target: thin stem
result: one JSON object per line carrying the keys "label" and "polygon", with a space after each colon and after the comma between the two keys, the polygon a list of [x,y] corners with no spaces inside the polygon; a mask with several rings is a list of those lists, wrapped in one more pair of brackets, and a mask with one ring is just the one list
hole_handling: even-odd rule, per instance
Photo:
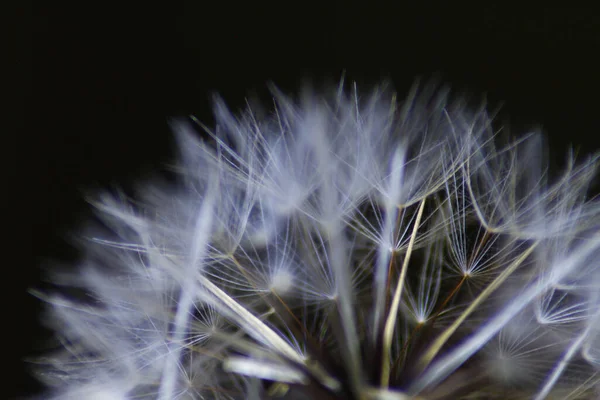
{"label": "thin stem", "polygon": [[591,323],[578,338],[575,339],[554,369],[552,374],[548,377],[543,386],[536,396],[534,400],[542,400],[546,398],[558,380],[573,357],[583,344],[593,325]]}
{"label": "thin stem", "polygon": [[295,350],[276,333],[258,318],[237,302],[214,284],[206,277],[199,274],[197,278],[200,284],[235,315],[234,321],[241,325],[247,332],[257,340],[280,352],[284,356],[291,360],[300,364],[304,364],[304,357]]}
{"label": "thin stem", "polygon": [[384,329],[383,338],[382,363],[382,370],[380,384],[381,388],[387,388],[389,384],[390,372],[391,344],[401,297],[407,270],[420,222],[423,214],[426,198],[423,198],[419,207],[412,233],[402,267],[398,283],[397,284]]}
{"label": "thin stem", "polygon": [[468,276],[464,275],[459,282],[453,289],[451,292],[445,299],[439,307],[437,312],[435,314],[431,321],[431,326],[433,326],[434,325],[437,318],[443,311],[446,306],[450,301],[458,292],[466,280]]}

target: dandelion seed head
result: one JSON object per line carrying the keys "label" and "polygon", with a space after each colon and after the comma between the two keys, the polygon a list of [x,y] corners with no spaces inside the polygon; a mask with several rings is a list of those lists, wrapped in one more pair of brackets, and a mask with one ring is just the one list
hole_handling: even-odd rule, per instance
{"label": "dandelion seed head", "polygon": [[600,205],[586,193],[599,163],[597,155],[578,163],[571,157],[564,172],[556,178],[549,177],[542,152],[543,138],[538,132],[504,144],[490,115],[482,109],[472,109],[436,85],[416,85],[402,101],[384,85],[362,96],[355,86],[338,88],[322,95],[306,90],[298,102],[273,88],[274,107],[270,114],[253,105],[239,115],[228,110],[222,99],[215,99],[216,127],[206,127],[194,118],[172,122],[180,149],[173,185],[151,179],[133,199],[119,192],[99,194],[91,201],[104,225],[85,234],[83,265],[78,272],[56,276],[57,294],[35,293],[54,310],[47,321],[56,331],[60,346],[41,362],[41,374],[55,398],[118,399],[334,399],[371,400],[491,398],[501,392],[509,398],[590,398],[600,391]]}

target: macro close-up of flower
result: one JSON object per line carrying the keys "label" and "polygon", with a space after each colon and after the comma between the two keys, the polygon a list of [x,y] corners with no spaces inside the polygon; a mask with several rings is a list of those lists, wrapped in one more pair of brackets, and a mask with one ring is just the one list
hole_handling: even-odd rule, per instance
{"label": "macro close-up of flower", "polygon": [[49,305],[44,321],[58,336],[61,347],[35,361],[37,374],[48,388],[46,398],[107,400],[296,399],[402,400],[407,399],[592,399],[600,395],[600,205],[592,192],[599,155],[581,156],[567,151],[563,169],[550,174],[544,135],[536,131],[510,136],[484,103],[476,108],[444,86],[417,82],[408,93],[396,93],[388,83],[364,91],[342,79],[338,86],[321,91],[307,88],[298,96],[290,96],[271,85],[272,104],[249,102],[245,110],[231,110],[220,97],[214,97],[214,126],[194,117],[172,119],[171,124],[179,154],[164,173],[140,180],[133,192],[112,188],[91,193],[87,199],[96,213],[77,236],[82,258],[77,268],[50,271],[55,290],[32,289],[33,294]]}

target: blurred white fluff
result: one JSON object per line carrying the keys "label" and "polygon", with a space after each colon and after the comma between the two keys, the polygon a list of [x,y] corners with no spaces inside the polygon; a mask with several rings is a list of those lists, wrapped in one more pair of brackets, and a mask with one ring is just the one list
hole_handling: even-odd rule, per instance
{"label": "blurred white fluff", "polygon": [[216,128],[206,128],[204,140],[195,132],[200,123],[194,119],[173,123],[180,146],[177,183],[146,182],[136,199],[106,192],[91,200],[107,229],[85,235],[85,262],[75,275],[57,277],[56,283],[76,287],[85,295],[41,295],[53,306],[49,319],[61,341],[63,349],[41,361],[40,375],[52,388],[48,396],[63,399],[315,399],[496,398],[591,398],[600,388],[600,204],[586,197],[598,163],[595,156],[580,164],[569,156],[563,175],[552,181],[546,176],[542,136],[534,133],[503,146],[485,110],[470,111],[463,100],[449,101],[448,92],[430,85],[416,86],[402,103],[384,85],[363,96],[342,86],[323,97],[307,90],[297,103],[274,89],[275,109],[269,114],[250,109],[236,118],[219,99],[215,103]]}

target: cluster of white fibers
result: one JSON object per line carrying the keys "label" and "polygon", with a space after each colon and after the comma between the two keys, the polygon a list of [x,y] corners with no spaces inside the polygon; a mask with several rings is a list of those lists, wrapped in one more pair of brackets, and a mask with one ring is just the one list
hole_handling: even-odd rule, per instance
{"label": "cluster of white fibers", "polygon": [[[206,128],[193,118],[173,123],[181,151],[175,179],[147,182],[134,200],[121,192],[97,196],[92,201],[105,225],[85,236],[85,262],[75,275],[57,277],[57,283],[73,287],[85,295],[45,294],[53,313],[48,319],[61,339],[63,350],[44,358],[41,376],[52,386],[50,396],[62,399],[348,399],[354,400],[449,399],[570,399],[594,397],[600,388],[600,203],[586,199],[598,162],[595,156],[582,163],[569,156],[562,175],[548,179],[541,135],[532,134],[504,143],[484,109],[470,111],[463,100],[449,100],[447,90],[417,84],[403,102],[383,86],[363,96],[341,86],[322,97],[308,90],[297,102],[273,89],[274,108],[268,113],[253,107],[236,117],[218,99],[215,106],[216,128]],[[203,140],[196,132],[200,126],[205,132]]]}

